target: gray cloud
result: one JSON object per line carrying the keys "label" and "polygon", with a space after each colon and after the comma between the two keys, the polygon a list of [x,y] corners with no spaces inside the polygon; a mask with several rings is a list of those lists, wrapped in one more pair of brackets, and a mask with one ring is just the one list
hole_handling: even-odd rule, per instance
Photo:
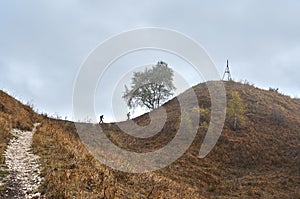
{"label": "gray cloud", "polygon": [[168,28],[179,31],[191,37],[202,45],[208,52],[222,74],[225,67],[226,59],[229,58],[234,80],[246,79],[263,88],[278,87],[283,93],[300,96],[299,82],[300,70],[300,14],[298,10],[300,2],[296,0],[284,1],[253,1],[248,0],[238,1],[234,0],[224,1],[150,1],[113,1],[109,2],[99,1],[38,1],[30,0],[25,2],[15,1],[4,1],[0,3],[0,22],[1,26],[0,39],[0,87],[17,95],[26,101],[33,99],[37,107],[41,110],[52,113],[56,112],[65,115],[71,115],[72,93],[73,83],[80,66],[89,53],[93,49],[101,42],[115,34],[124,31],[140,27],[149,26]]}

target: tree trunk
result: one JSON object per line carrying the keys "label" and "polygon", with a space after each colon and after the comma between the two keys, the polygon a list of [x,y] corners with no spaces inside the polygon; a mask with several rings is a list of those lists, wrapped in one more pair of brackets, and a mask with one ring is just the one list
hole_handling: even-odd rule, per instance
{"label": "tree trunk", "polygon": [[237,130],[237,118],[235,113],[234,119],[234,123],[233,124],[234,130]]}

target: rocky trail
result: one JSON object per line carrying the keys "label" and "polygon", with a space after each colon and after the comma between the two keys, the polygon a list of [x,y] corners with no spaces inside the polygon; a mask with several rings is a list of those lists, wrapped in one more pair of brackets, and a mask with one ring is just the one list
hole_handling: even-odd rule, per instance
{"label": "rocky trail", "polygon": [[10,141],[4,155],[5,157],[5,162],[8,169],[9,174],[6,180],[6,187],[7,187],[5,196],[8,198],[40,198],[41,194],[36,191],[42,180],[40,176],[40,172],[39,157],[31,152],[31,148],[32,138],[34,134],[39,123],[35,123],[32,131],[24,131],[16,129],[11,130],[13,137]]}

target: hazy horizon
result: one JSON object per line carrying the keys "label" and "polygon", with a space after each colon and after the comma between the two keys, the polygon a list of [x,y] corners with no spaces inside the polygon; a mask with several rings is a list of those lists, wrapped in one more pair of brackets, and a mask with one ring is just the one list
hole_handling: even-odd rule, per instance
{"label": "hazy horizon", "polygon": [[[294,97],[300,97],[300,56],[300,14],[298,10],[300,2],[295,0],[286,2],[268,0],[263,2],[256,0],[236,1],[232,0],[224,2],[216,1],[195,1],[181,2],[167,1],[135,2],[131,4],[123,1],[105,2],[56,1],[46,2],[32,0],[24,2],[14,1],[0,2],[0,20],[2,27],[0,34],[0,88],[21,100],[25,103],[30,102],[41,112],[45,112],[51,115],[57,114],[72,120],[72,95],[74,82],[80,69],[81,65],[95,47],[107,39],[122,32],[138,28],[149,27],[167,28],[183,33],[203,46],[215,64],[222,78],[228,58],[233,79],[237,81],[246,80],[263,89],[274,88],[279,88],[279,92]],[[165,61],[176,71],[188,80],[188,85],[179,89],[181,91],[204,80],[195,75],[187,63],[175,56],[164,52],[142,51],[126,56],[113,64],[111,73],[122,76],[120,68],[124,68],[123,72],[127,73],[131,71],[130,67],[156,63],[161,60]],[[116,78],[107,78],[106,84],[99,84],[95,96],[98,102],[95,106],[96,114],[105,114],[108,122],[112,117],[110,86],[116,84]]]}

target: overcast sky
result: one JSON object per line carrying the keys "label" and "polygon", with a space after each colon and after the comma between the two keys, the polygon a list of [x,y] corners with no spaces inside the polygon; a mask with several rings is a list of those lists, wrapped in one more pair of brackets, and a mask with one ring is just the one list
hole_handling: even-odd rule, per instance
{"label": "overcast sky", "polygon": [[[300,97],[300,11],[300,1],[296,0],[279,1],[273,0],[257,0],[197,1],[193,0],[187,1],[162,0],[140,1],[127,0],[113,1],[81,1],[75,0],[53,1],[20,1],[10,0],[0,2],[0,88],[16,96],[24,102],[30,101],[41,111],[51,114],[57,113],[63,116],[72,116],[72,94],[74,81],[81,65],[95,47],[108,38],[121,32],[144,27],[158,27],[176,30],[192,38],[204,47],[216,65],[221,76],[224,71],[227,57],[229,59],[232,75],[235,80],[247,80],[262,88],[279,87],[279,91],[292,96]],[[146,53],[137,57],[131,56],[132,59],[138,59],[146,64],[155,63],[161,59],[178,68],[184,68],[182,62],[171,56],[163,53],[159,54],[149,52],[148,58]],[[96,112],[109,114],[109,108],[98,107]],[[107,107],[110,96],[102,99],[102,105]]]}

